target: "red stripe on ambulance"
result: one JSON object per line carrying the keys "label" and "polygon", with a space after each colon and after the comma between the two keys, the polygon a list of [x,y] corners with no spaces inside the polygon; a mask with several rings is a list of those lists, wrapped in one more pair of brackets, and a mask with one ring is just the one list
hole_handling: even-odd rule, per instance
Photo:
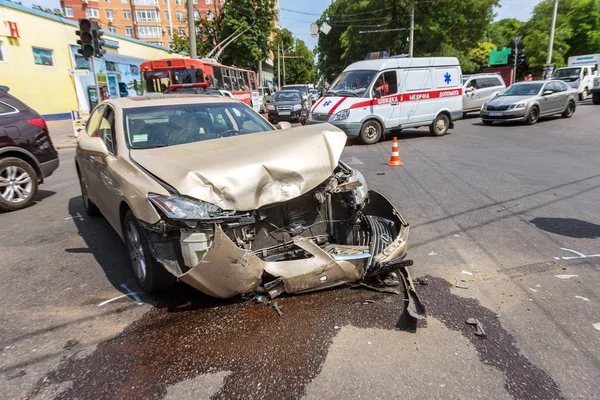
{"label": "red stripe on ambulance", "polygon": [[348,98],[346,96],[339,101],[329,110],[329,114],[333,114],[333,113],[341,104],[343,102]]}
{"label": "red stripe on ambulance", "polygon": [[462,88],[455,89],[423,92],[408,93],[383,97],[379,99],[370,100],[358,102],[349,107],[349,109],[353,109],[383,104],[387,104],[401,102],[425,100],[458,96],[462,96]]}
{"label": "red stripe on ambulance", "polygon": [[319,105],[325,98],[326,97],[322,97],[322,98],[317,101],[317,102],[313,107],[311,111],[311,113],[314,113],[316,109]]}

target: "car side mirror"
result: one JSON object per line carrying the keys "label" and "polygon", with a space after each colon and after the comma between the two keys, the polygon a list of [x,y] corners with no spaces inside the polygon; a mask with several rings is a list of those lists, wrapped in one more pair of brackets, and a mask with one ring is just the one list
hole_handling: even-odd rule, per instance
{"label": "car side mirror", "polygon": [[465,89],[465,93],[471,93],[473,90],[473,88],[471,87],[469,87]]}
{"label": "car side mirror", "polygon": [[105,157],[109,155],[109,152],[102,138],[98,137],[91,137],[85,134],[79,136],[78,146],[82,150],[89,154],[94,156]]}
{"label": "car side mirror", "polygon": [[276,126],[277,129],[280,130],[288,129],[292,128],[292,124],[286,121],[280,121]]}
{"label": "car side mirror", "polygon": [[374,92],[374,98],[377,99],[381,98],[382,96],[382,94],[381,89],[375,89]]}
{"label": "car side mirror", "polygon": [[541,95],[546,96],[553,94],[553,91],[551,90],[544,90],[543,94]]}

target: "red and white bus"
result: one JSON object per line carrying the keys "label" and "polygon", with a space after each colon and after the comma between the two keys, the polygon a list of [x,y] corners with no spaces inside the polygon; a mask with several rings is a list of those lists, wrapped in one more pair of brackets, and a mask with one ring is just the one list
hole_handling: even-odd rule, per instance
{"label": "red and white bus", "polygon": [[256,75],[255,71],[222,65],[212,60],[196,60],[188,58],[165,58],[167,59],[152,60],[142,63],[140,67],[144,81],[144,92],[163,92],[171,86],[186,84],[196,84],[200,86],[210,86],[231,92],[234,97],[258,111],[260,106]]}

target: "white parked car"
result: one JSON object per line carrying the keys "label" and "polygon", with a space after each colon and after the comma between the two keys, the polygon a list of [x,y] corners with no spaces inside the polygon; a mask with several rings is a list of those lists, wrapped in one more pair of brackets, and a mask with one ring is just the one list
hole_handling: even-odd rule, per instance
{"label": "white parked car", "polygon": [[477,74],[473,75],[469,75],[468,78],[463,80],[463,116],[470,112],[479,112],[483,104],[496,96],[506,88],[506,85],[501,76],[497,74]]}

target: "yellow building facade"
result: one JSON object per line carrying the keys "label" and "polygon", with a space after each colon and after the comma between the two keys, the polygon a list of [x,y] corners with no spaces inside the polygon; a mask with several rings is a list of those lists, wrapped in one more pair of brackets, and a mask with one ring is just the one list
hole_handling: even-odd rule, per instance
{"label": "yellow building facade", "polygon": [[[93,77],[90,73],[87,61],[77,55],[77,34],[78,24],[73,21],[26,7],[4,0],[0,0],[0,84],[10,88],[10,93],[34,109],[48,119],[70,118],[71,110],[87,110],[91,107],[87,91],[93,84]],[[118,97],[136,95],[136,91],[132,86],[131,81],[141,84],[141,79],[134,79],[139,72],[135,70],[142,61],[176,56],[166,48],[105,31],[104,36],[107,53],[103,59],[97,59],[98,72],[110,78],[117,83],[116,88],[111,86],[111,97]],[[130,70],[133,76],[129,76],[129,83],[122,82],[126,71],[128,76]],[[125,89],[129,85],[129,92]]]}

